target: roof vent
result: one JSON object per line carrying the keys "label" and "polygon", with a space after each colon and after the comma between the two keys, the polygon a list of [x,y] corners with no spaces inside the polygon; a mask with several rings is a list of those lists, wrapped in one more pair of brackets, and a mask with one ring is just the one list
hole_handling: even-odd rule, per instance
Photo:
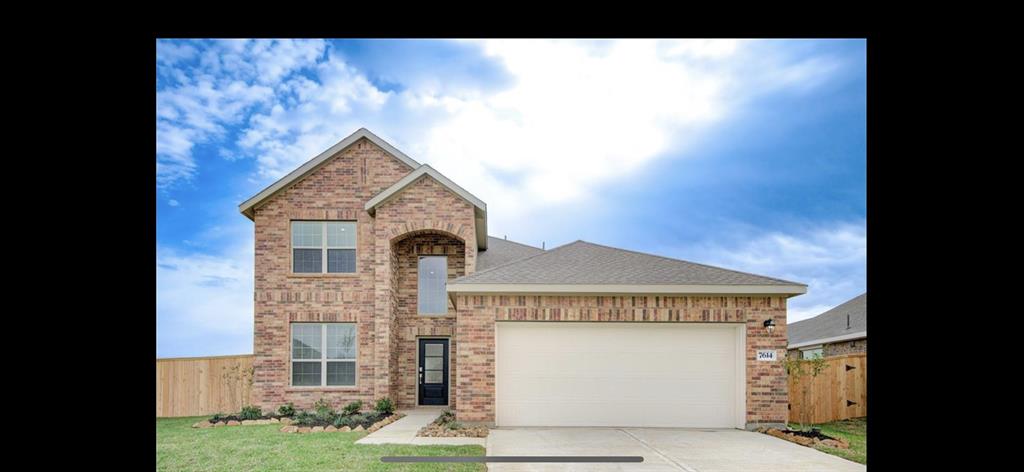
{"label": "roof vent", "polygon": [[850,327],[851,322],[850,319],[850,314],[847,314],[847,324],[846,329],[850,329],[851,325]]}

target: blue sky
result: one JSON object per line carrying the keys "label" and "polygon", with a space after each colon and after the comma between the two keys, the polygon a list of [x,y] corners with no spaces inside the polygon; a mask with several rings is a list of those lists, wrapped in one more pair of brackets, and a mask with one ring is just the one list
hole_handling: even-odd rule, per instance
{"label": "blue sky", "polygon": [[161,40],[157,42],[157,357],[250,353],[252,349],[253,227],[237,210],[238,204],[363,125],[422,163],[428,163],[488,203],[490,234],[534,245],[553,247],[579,239],[808,283],[808,294],[789,299],[789,323],[817,314],[866,291],[866,50],[862,40],[484,41]]}

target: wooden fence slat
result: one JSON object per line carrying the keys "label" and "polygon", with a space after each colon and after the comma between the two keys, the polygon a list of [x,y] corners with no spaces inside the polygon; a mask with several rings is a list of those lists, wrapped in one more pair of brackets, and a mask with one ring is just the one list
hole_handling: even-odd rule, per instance
{"label": "wooden fence slat", "polygon": [[[826,369],[821,372],[817,378],[811,379],[808,375],[798,382],[792,376],[788,380],[790,405],[789,422],[799,422],[804,411],[808,412],[807,421],[811,423],[822,423],[851,418],[867,416],[866,371],[866,353],[853,354],[826,358]],[[810,386],[805,403],[802,390],[805,384]]]}
{"label": "wooden fence slat", "polygon": [[225,413],[239,412],[243,406],[250,404],[252,355],[240,355],[199,358],[179,358],[157,359],[156,364],[157,417],[175,417],[208,415],[220,412]]}

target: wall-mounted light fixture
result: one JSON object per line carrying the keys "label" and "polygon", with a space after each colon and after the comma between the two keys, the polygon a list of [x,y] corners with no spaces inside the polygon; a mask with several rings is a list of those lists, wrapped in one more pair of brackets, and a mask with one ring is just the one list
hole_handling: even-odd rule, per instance
{"label": "wall-mounted light fixture", "polygon": [[769,334],[772,334],[775,326],[774,320],[772,319],[768,319],[764,321],[763,325]]}

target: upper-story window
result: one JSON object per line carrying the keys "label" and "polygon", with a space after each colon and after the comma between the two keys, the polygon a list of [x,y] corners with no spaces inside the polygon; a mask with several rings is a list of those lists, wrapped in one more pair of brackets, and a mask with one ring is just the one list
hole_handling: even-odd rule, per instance
{"label": "upper-story window", "polygon": [[447,314],[447,297],[446,292],[447,270],[447,256],[420,256],[418,267],[418,313],[434,315]]}
{"label": "upper-story window", "polygon": [[291,221],[292,261],[293,273],[354,273],[356,269],[356,221]]}

